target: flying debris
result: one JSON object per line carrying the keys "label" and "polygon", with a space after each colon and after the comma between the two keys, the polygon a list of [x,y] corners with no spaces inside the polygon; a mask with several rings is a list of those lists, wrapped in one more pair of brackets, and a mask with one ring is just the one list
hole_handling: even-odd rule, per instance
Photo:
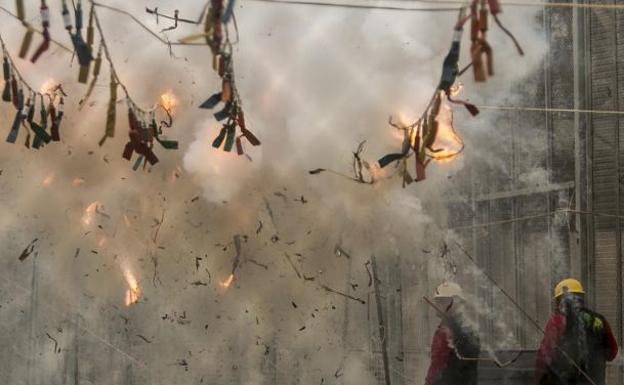
{"label": "flying debris", "polygon": [[35,238],[34,240],[29,243],[27,247],[23,250],[19,257],[19,261],[22,262],[32,254],[34,250],[36,242],[38,241],[38,238]]}
{"label": "flying debris", "polygon": [[227,289],[230,286],[234,279],[236,271],[240,265],[241,253],[241,236],[237,234],[233,238],[235,249],[236,254],[235,255],[232,268],[231,273],[225,281],[220,282],[220,287],[221,286]]}
{"label": "flying debris", "polygon": [[380,175],[379,170],[376,166],[371,164],[363,159],[362,156],[366,142],[367,141],[361,141],[356,150],[352,152],[353,159],[352,160],[353,177],[330,169],[318,168],[307,172],[311,175],[316,175],[327,172],[361,184],[372,185],[378,180]]}

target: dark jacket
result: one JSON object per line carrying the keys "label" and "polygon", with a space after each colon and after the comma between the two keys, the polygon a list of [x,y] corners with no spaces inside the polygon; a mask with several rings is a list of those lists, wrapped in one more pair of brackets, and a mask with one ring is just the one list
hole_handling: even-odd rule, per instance
{"label": "dark jacket", "polygon": [[565,315],[559,312],[552,315],[547,324],[544,338],[537,354],[536,371],[536,379],[540,385],[589,385],[593,383],[586,379],[586,375],[592,380],[595,385],[605,385],[605,376],[606,362],[611,361],[617,356],[618,346],[609,324],[603,316],[588,309],[583,308],[574,315]]}
{"label": "dark jacket", "polygon": [[473,359],[478,358],[480,351],[480,344],[477,336],[461,327],[457,322],[450,318],[441,322],[434,335],[431,350],[431,362],[425,382],[425,385],[477,385],[477,375],[478,361]]}

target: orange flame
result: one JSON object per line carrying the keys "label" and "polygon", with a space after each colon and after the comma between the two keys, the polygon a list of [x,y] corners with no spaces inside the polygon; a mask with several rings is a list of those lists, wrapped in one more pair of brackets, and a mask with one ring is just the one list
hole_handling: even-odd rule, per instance
{"label": "orange flame", "polygon": [[176,97],[172,92],[173,91],[167,91],[160,96],[160,102],[161,106],[171,114],[173,114],[173,109],[178,105],[178,101]]}
{"label": "orange flame", "polygon": [[137,303],[140,297],[141,293],[138,283],[134,275],[127,267],[124,271],[124,276],[129,287],[126,291],[125,300],[125,305],[130,306]]}
{"label": "orange flame", "polygon": [[441,151],[435,152],[430,152],[430,156],[435,160],[441,162],[450,162],[457,158],[464,148],[464,143],[453,127],[453,117],[451,108],[445,104],[441,109],[440,114],[438,117],[438,131],[436,139],[432,147],[435,149],[441,149]]}
{"label": "orange flame", "polygon": [[82,218],[82,221],[85,226],[89,226],[93,221],[97,207],[99,203],[98,201],[95,201],[90,204],[87,207],[84,212],[84,214]]}
{"label": "orange flame", "polygon": [[220,285],[225,288],[227,289],[230,286],[234,279],[234,275],[232,274],[230,274],[227,279],[223,282],[220,282]]}

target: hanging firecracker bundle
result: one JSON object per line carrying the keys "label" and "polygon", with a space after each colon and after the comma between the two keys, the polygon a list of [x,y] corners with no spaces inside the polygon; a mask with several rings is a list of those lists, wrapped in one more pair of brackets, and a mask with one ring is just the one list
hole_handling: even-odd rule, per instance
{"label": "hanging firecracker bundle", "polygon": [[[132,169],[137,170],[143,164],[144,170],[148,164],[154,166],[159,160],[154,152],[154,142],[158,142],[163,149],[172,150],[178,150],[178,141],[163,138],[163,126],[169,128],[173,125],[172,107],[162,102],[155,107],[147,111],[140,108],[130,99],[126,93],[126,99],[128,107],[128,116],[129,128],[128,135],[129,139],[124,148],[122,155],[123,158],[129,161],[131,160],[135,152],[139,155],[136,159]],[[100,146],[104,144],[105,140],[114,136],[115,132],[116,114],[116,107],[118,99],[118,89],[120,85],[123,91],[126,92],[125,88],[118,80],[113,69],[111,69],[110,96],[107,112],[106,125],[106,130],[103,138],[99,141]],[[161,107],[166,115],[166,119],[157,123],[157,111]]]}
{"label": "hanging firecracker bundle", "polygon": [[62,14],[64,25],[70,36],[74,50],[81,68],[79,78],[80,82],[85,83],[88,75],[90,63],[93,59],[92,55],[93,31],[93,4],[92,6],[89,27],[87,33],[87,37],[88,41],[85,41],[82,35],[83,23],[83,17],[82,0],[77,0],[76,2],[74,14],[75,26],[72,26],[72,21],[66,0],[62,0]]}
{"label": "hanging firecracker bundle", "polygon": [[[404,185],[424,180],[426,176],[425,169],[432,160],[447,160],[456,157],[463,149],[463,142],[454,129],[453,124],[452,110],[448,107],[449,122],[442,128],[440,117],[444,99],[452,103],[464,105],[472,117],[480,113],[476,106],[466,101],[453,99],[460,89],[456,82],[459,71],[458,63],[460,54],[460,44],[464,25],[473,15],[466,16],[465,8],[462,8],[455,26],[452,44],[448,54],[444,59],[441,78],[438,86],[424,113],[419,120],[410,126],[402,127],[396,125],[391,122],[392,125],[404,131],[404,138],[401,152],[389,154],[378,160],[379,167],[384,168],[390,164],[399,161],[403,171]],[[459,149],[455,151],[435,147],[441,132],[441,128],[445,129],[445,135],[458,145]],[[406,160],[414,154],[416,178],[414,178],[408,173]]]}
{"label": "hanging firecracker bundle", "polygon": [[524,51],[512,33],[502,25],[498,16],[502,11],[500,4],[498,0],[472,0],[470,7],[471,27],[471,47],[470,51],[472,60],[470,65],[473,67],[474,78],[476,82],[483,82],[494,74],[493,63],[493,53],[492,48],[487,41],[488,21],[488,15],[491,14],[496,23],[513,41],[520,55],[524,55]]}
{"label": "hanging firecracker bundle", "polygon": [[453,95],[452,88],[455,84],[459,73],[459,61],[461,44],[461,40],[463,33],[463,26],[472,16],[465,16],[465,8],[462,8],[459,14],[457,22],[455,26],[453,38],[450,50],[444,60],[443,65],[441,78],[437,90],[443,92],[449,101],[452,103],[464,105],[471,115],[475,116],[479,113],[478,109],[472,104],[465,101],[457,100],[453,100]]}
{"label": "hanging firecracker bundle", "polygon": [[[219,55],[215,56],[215,68],[222,80],[222,84],[221,91],[214,94],[199,107],[202,108],[211,109],[222,103],[224,107],[214,114],[216,121],[225,122],[218,135],[213,141],[212,146],[215,148],[221,148],[223,144],[223,150],[227,152],[231,152],[235,143],[236,145],[237,153],[242,156],[244,152],[242,141],[242,137],[246,139],[254,146],[260,145],[260,142],[256,136],[247,129],[240,99],[235,82],[231,50],[231,44],[227,46],[230,47],[228,51],[223,50]],[[237,127],[241,131],[237,136]]]}
{"label": "hanging firecracker bundle", "polygon": [[42,24],[42,32],[43,40],[36,50],[31,58],[31,62],[34,63],[38,60],[41,55],[49,49],[50,45],[51,39],[49,31],[50,23],[50,12],[45,0],[41,0],[40,12],[41,16]]}
{"label": "hanging firecracker bundle", "polygon": [[[40,13],[42,25],[42,29],[41,33],[43,40],[36,50],[30,60],[33,64],[39,59],[41,55],[49,49],[51,39],[49,31],[50,19],[49,9],[45,0],[41,0]],[[18,57],[24,59],[27,55],[33,40],[33,36],[35,31],[33,27],[25,20],[25,13],[23,0],[16,0],[16,15],[26,29],[26,32],[22,41]]]}
{"label": "hanging firecracker bundle", "polygon": [[212,143],[213,148],[221,148],[228,153],[233,150],[235,144],[238,155],[245,155],[242,138],[247,140],[251,145],[256,146],[261,144],[260,140],[247,128],[241,101],[236,85],[232,52],[232,48],[227,27],[229,23],[234,17],[233,13],[235,0],[229,0],[226,5],[223,0],[211,0],[205,20],[204,34],[190,36],[180,41],[189,42],[203,36],[213,52],[213,68],[221,79],[221,90],[213,95],[199,106],[204,109],[212,109],[222,104],[222,109],[213,114],[216,120],[224,123],[217,136]]}
{"label": "hanging firecracker bundle", "polygon": [[[25,138],[25,147],[39,149],[45,144],[61,140],[60,129],[64,114],[64,99],[65,95],[60,84],[42,92],[36,91],[26,83],[19,73],[8,53],[3,43],[2,46],[3,51],[2,68],[4,84],[2,94],[2,101],[14,105],[16,113],[5,141],[11,143],[16,143],[20,132],[20,128],[24,128]],[[39,122],[36,121],[37,106],[39,110]]]}
{"label": "hanging firecracker bundle", "polygon": [[[378,161],[379,166],[383,168],[394,162],[398,161],[403,179],[403,186],[426,179],[426,168],[432,160],[440,161],[451,160],[455,158],[463,151],[464,143],[455,130],[453,123],[453,117],[451,109],[443,105],[444,97],[443,91],[437,90],[429,105],[420,119],[412,125],[402,126],[389,122],[392,126],[403,131],[403,143],[401,152],[388,154]],[[407,161],[413,155],[415,160],[415,179],[408,171]],[[446,108],[447,117],[443,121],[442,116],[442,108]],[[454,148],[450,148],[451,142]],[[444,147],[448,144],[449,148]]]}

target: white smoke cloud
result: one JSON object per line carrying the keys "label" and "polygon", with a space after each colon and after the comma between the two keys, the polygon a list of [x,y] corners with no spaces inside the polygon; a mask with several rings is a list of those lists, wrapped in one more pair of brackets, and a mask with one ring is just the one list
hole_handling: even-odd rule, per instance
{"label": "white smoke cloud", "polygon": [[[270,382],[271,365],[277,365],[277,375],[295,381],[288,371],[290,367],[302,383],[328,382],[340,368],[344,383],[374,383],[369,369],[368,307],[322,290],[322,284],[370,302],[364,263],[374,254],[384,263],[397,253],[428,283],[419,289],[425,291],[447,277],[445,269],[431,261],[432,276],[426,278],[429,255],[421,251],[438,247],[442,235],[435,224],[445,222],[446,210],[440,201],[452,176],[462,170],[463,162],[486,152],[479,139],[496,131],[496,114],[488,111],[473,119],[459,109],[454,120],[469,146],[456,163],[430,165],[427,181],[404,189],[397,177],[369,187],[331,175],[308,176],[307,171],[322,166],[349,174],[353,150],[366,139],[365,158],[371,162],[401,146],[387,123],[389,115],[410,120],[420,115],[438,82],[442,59],[448,50],[455,14],[348,10],[242,2],[236,11],[241,41],[235,49],[235,68],[248,126],[264,142],[260,148],[246,147],[253,161],[211,148],[219,127],[209,112],[196,107],[219,87],[207,47],[169,50],[119,14],[98,9],[119,74],[135,100],[146,106],[156,103],[159,95],[170,88],[180,101],[168,137],[180,139],[181,151],[171,153],[156,147],[161,163],[149,170],[134,172],[120,154],[126,140],[127,118],[123,103],[118,104],[117,136],[99,148],[108,96],[108,73],[103,70],[90,106],[78,113],[76,107],[85,87],[76,84],[77,69],[69,55],[53,48],[36,66],[19,60],[25,76],[36,86],[51,77],[63,82],[70,96],[62,129],[63,142],[35,152],[2,143],[0,187],[4,215],[0,219],[4,249],[2,290],[10,299],[2,303],[0,318],[9,332],[1,354],[10,370],[7,382],[16,383],[36,374],[72,378],[74,341],[79,345],[79,378],[94,383],[166,382],[188,384],[234,381],[244,383]],[[474,85],[467,74],[463,95],[479,103],[496,104],[514,101],[514,87],[539,66],[544,50],[543,38],[530,22],[533,10],[514,10],[503,18],[521,38],[528,56],[519,60],[510,42],[494,27],[490,33],[498,74],[487,83]],[[111,1],[107,3],[129,11],[155,30],[170,25],[145,14],[145,5],[170,13],[176,7],[184,18],[196,17],[202,3],[164,0],[145,3]],[[31,297],[16,289],[16,283],[31,291],[32,255],[22,263],[16,260],[25,245],[37,236],[38,295]],[[44,358],[30,367],[16,357],[27,356],[30,298],[38,301],[38,316],[33,321],[32,351]],[[142,293],[138,304],[126,309],[123,302],[128,287],[123,269],[132,269]],[[219,285],[231,272],[234,261],[233,234],[246,235],[233,285],[226,291]],[[9,20],[2,29],[13,54],[18,48],[22,28]],[[52,4],[53,36],[68,44],[57,4]],[[101,212],[88,227],[81,224],[85,208],[97,201]],[[60,337],[62,353],[51,353],[46,333]],[[169,36],[172,40],[200,29],[183,25]],[[334,247],[340,242],[352,259],[335,256]],[[2,105],[1,115],[12,118],[12,109]],[[41,184],[52,172],[56,176],[47,188]],[[75,178],[84,178],[84,184],[72,186]],[[462,63],[467,62],[465,39]],[[31,4],[28,15],[37,13]]]}

